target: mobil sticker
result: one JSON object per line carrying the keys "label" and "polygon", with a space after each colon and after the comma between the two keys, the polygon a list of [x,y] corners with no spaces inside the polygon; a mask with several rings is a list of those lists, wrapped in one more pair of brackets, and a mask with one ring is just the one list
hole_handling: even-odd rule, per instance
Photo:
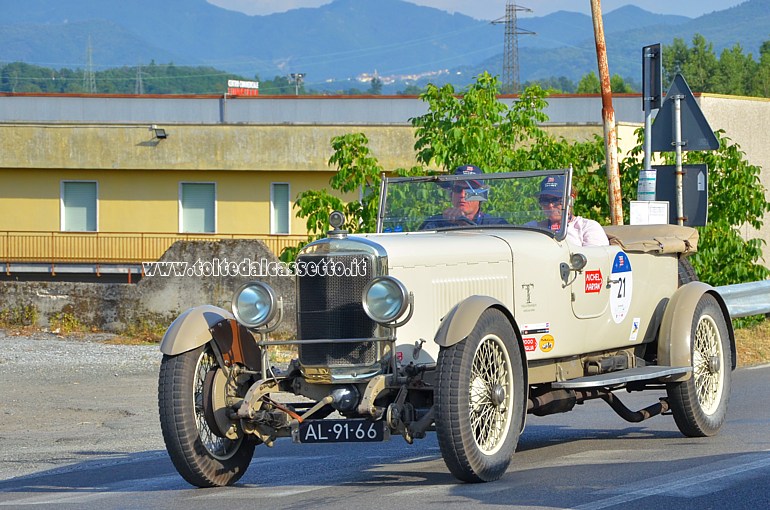
{"label": "mobil sticker", "polygon": [[602,274],[600,270],[590,270],[585,272],[585,293],[600,293],[603,279]]}

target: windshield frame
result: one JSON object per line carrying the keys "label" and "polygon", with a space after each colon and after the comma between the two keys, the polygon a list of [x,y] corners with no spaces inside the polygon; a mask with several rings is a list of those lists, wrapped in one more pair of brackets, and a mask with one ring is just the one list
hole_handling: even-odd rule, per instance
{"label": "windshield frame", "polygon": [[[376,232],[383,233],[383,225],[387,207],[387,194],[389,185],[407,182],[425,182],[448,183],[459,181],[508,179],[523,178],[534,178],[561,175],[565,177],[565,184],[564,194],[562,198],[564,217],[567,221],[562,221],[560,229],[552,234],[557,241],[563,241],[566,237],[566,230],[569,219],[569,212],[572,207],[572,168],[532,171],[518,171],[483,174],[465,175],[444,174],[412,177],[383,177],[380,186],[380,196],[377,219]],[[442,231],[447,230],[491,228],[511,228],[529,230],[534,230],[548,234],[548,231],[538,228],[526,227],[519,225],[510,225],[506,226],[498,225],[491,226],[469,225],[458,225],[460,226],[447,227],[436,229]]]}

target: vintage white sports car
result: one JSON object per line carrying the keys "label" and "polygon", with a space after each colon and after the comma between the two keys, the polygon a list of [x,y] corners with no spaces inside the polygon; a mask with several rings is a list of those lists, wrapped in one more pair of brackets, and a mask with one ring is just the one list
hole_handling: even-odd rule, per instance
{"label": "vintage white sports car", "polygon": [[[569,242],[563,225],[557,231],[547,227],[537,196],[548,178],[566,182],[561,200],[569,210],[570,170],[543,171],[383,179],[377,233],[350,235],[339,227],[344,220],[335,212],[328,237],[307,245],[290,268],[296,275],[297,336],[287,341],[272,340],[270,334],[282,318],[281,298],[266,282],[254,281],[235,291],[231,311],[208,305],[187,310],[171,324],[161,344],[163,355],[159,381],[159,410],[165,444],[176,469],[191,484],[202,487],[232,484],[245,473],[257,445],[288,436],[298,443],[384,441],[397,434],[410,443],[435,430],[446,466],[457,479],[472,482],[496,480],[506,471],[528,416],[566,412],[588,399],[604,399],[621,417],[634,423],[670,410],[680,431],[687,436],[715,435],[725,420],[735,359],[735,339],[725,304],[714,288],[696,280],[685,257],[696,250],[697,234],[693,229],[671,225],[606,227],[609,246],[576,246]],[[667,395],[641,411],[631,411],[619,401],[617,390],[638,391],[663,389]],[[266,362],[269,345],[298,344],[298,357],[279,374]],[[481,210],[471,219],[452,214],[451,193],[460,191]]]}

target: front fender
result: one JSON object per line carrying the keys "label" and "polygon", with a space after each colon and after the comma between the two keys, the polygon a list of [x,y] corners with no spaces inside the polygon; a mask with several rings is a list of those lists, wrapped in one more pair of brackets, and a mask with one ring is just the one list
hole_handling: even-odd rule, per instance
{"label": "front fender", "polygon": [[507,309],[501,302],[494,298],[487,296],[473,295],[458,303],[444,318],[433,340],[441,347],[449,347],[459,342],[468,336],[477,322],[482,313],[487,309],[494,306],[500,309],[509,316],[509,320],[513,321],[511,316]]}
{"label": "front fender", "polygon": [[[658,364],[665,366],[692,366],[692,323],[695,310],[702,296],[707,293],[712,294],[719,304],[725,317],[729,335],[732,354],[732,370],[736,367],[736,355],[735,338],[729,313],[723,299],[715,289],[706,283],[696,281],[685,284],[674,293],[667,305],[662,320],[658,345]],[[687,381],[691,376],[691,372],[668,380],[675,382]]]}
{"label": "front fender", "polygon": [[233,314],[227,310],[211,305],[203,305],[186,310],[174,320],[165,333],[160,345],[161,353],[168,355],[177,355],[194,349],[212,340],[211,328],[223,320],[234,319]]}

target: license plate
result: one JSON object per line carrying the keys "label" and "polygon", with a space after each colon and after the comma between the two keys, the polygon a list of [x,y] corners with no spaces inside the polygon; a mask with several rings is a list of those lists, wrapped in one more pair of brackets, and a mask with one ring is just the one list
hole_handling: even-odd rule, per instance
{"label": "license plate", "polygon": [[384,421],[371,421],[367,419],[323,419],[321,420],[310,420],[303,422],[299,425],[299,442],[304,443],[360,442],[377,442],[385,440]]}

